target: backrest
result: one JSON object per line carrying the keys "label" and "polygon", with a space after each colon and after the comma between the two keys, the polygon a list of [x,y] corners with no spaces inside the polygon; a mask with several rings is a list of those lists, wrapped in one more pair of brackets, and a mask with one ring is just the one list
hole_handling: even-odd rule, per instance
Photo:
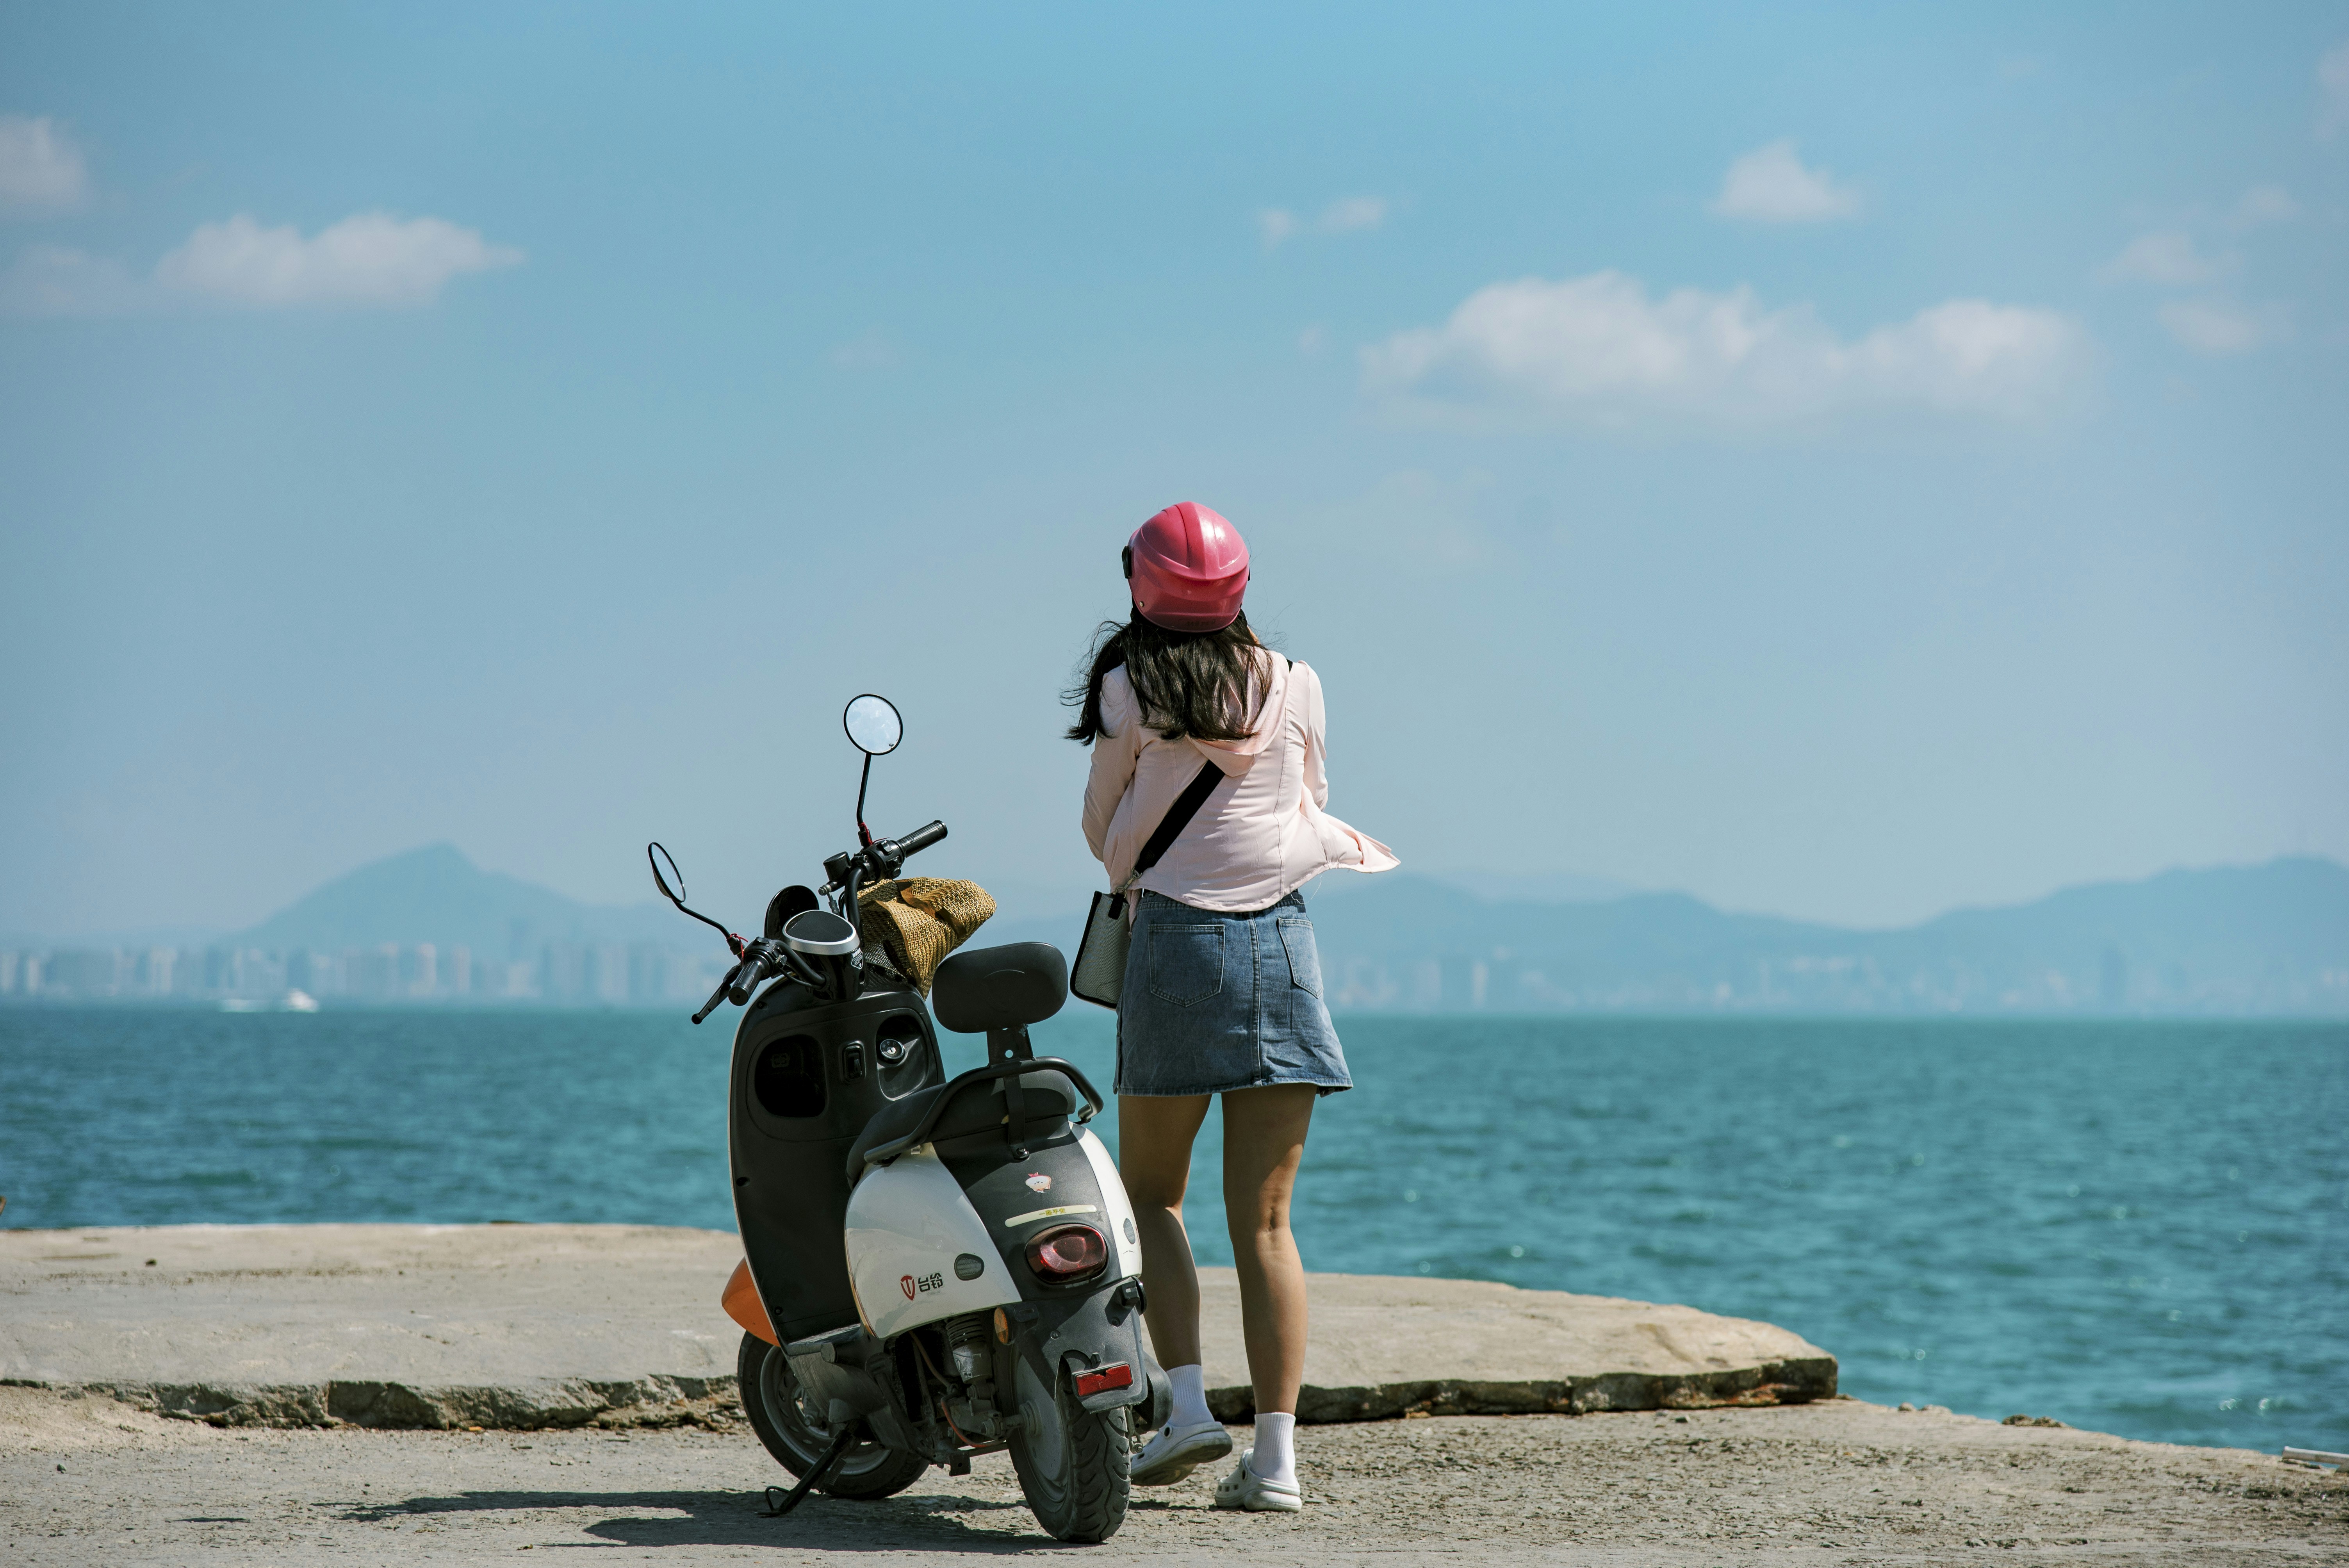
{"label": "backrest", "polygon": [[[1000,1128],[1008,1112],[1003,1080],[970,1082],[962,1087],[939,1118],[932,1132],[935,1140],[951,1139]],[[1085,1102],[1072,1083],[1058,1070],[1042,1069],[1020,1074],[1024,1112],[1031,1123],[1040,1127],[1049,1121],[1071,1116]]]}
{"label": "backrest", "polygon": [[[987,1084],[971,1083],[940,1118],[931,1139],[937,1154],[952,1166],[960,1160],[976,1159],[987,1163],[999,1163],[1007,1156],[1008,1106],[1002,1079]],[[1086,1102],[1065,1074],[1048,1068],[1021,1074],[1023,1124],[1022,1145],[1032,1146],[1055,1142],[1067,1133],[1071,1117]]]}
{"label": "backrest", "polygon": [[1048,943],[1028,942],[957,953],[938,965],[931,995],[932,1015],[941,1026],[957,1032],[974,1033],[1019,1028],[1054,1016],[1064,1004],[1067,996],[1067,966],[1061,951]]}

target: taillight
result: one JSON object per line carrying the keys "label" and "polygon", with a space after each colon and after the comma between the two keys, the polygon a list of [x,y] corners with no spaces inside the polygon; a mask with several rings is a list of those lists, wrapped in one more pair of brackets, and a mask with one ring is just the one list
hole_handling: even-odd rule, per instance
{"label": "taillight", "polygon": [[1093,1371],[1080,1373],[1075,1379],[1075,1388],[1078,1398],[1082,1398],[1108,1390],[1133,1387],[1133,1374],[1130,1363],[1117,1363]]}
{"label": "taillight", "polygon": [[1096,1274],[1104,1267],[1108,1255],[1107,1243],[1102,1233],[1088,1225],[1071,1224],[1051,1229],[1030,1239],[1026,1249],[1028,1262],[1034,1272],[1048,1282],[1065,1283]]}

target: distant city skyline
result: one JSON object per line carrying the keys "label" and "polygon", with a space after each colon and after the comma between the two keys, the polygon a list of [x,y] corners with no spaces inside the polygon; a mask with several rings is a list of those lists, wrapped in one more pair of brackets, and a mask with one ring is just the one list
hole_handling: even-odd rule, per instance
{"label": "distant city skyline", "polygon": [[[1684,894],[1440,880],[1412,872],[1342,882],[1312,901],[1330,1005],[1341,1010],[1424,1012],[1817,1012],[2108,1014],[2337,1016],[2349,1014],[2349,866],[2302,858],[2071,889],[2023,906],[1954,913],[1903,931],[1859,931],[1715,910]],[[381,861],[331,882],[256,927],[198,947],[0,944],[0,1003],[213,1003],[239,1011],[339,1005],[644,1006],[702,1001],[730,967],[724,948],[662,907],[594,908],[479,867],[446,844]],[[980,942],[1074,940],[1072,912],[1013,905],[983,927]]]}
{"label": "distant city skyline", "polygon": [[1406,869],[1596,878],[1810,920],[1877,927],[2162,871],[2349,850],[2349,15],[2334,4],[1475,10],[1417,15],[1330,6],[1070,14],[418,5],[218,10],[96,1],[0,12],[0,933],[242,931],[348,867],[442,840],[513,876],[603,905],[643,898],[642,843],[668,842],[708,902],[740,921],[848,841],[855,777],[840,705],[880,689],[905,712],[905,745],[874,770],[874,825],[950,824],[929,869],[1074,902],[1098,876],[1076,828],[1084,763],[1057,698],[1095,622],[1124,612],[1117,546],[1150,511],[1188,497],[1232,517],[1256,552],[1250,618],[1324,676],[1336,813],[1395,846]]}
{"label": "distant city skyline", "polygon": [[0,950],[0,1001],[214,1003],[346,1002],[365,1005],[414,1003],[640,1006],[703,999],[727,970],[722,957],[661,943],[550,943],[520,958],[477,957],[466,944],[389,943],[335,950],[250,947],[231,943],[193,948],[57,946]]}

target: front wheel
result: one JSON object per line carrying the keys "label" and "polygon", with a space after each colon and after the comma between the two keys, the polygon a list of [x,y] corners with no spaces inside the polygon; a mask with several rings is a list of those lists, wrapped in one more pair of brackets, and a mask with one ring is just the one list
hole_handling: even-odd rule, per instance
{"label": "front wheel", "polygon": [[[788,1357],[781,1348],[746,1332],[738,1358],[739,1389],[745,1412],[766,1449],[794,1477],[802,1478],[828,1454],[837,1435],[820,1413],[810,1409],[791,1373]],[[868,1438],[854,1441],[818,1491],[843,1499],[874,1500],[900,1492],[921,1476],[928,1466],[921,1457],[891,1449]]]}
{"label": "front wheel", "polygon": [[1058,1378],[1048,1382],[1026,1356],[1015,1353],[1014,1386],[1021,1421],[1008,1445],[1024,1493],[1040,1524],[1057,1540],[1087,1542],[1104,1542],[1122,1526],[1128,1502],[1129,1411],[1123,1406],[1095,1413],[1084,1409]]}

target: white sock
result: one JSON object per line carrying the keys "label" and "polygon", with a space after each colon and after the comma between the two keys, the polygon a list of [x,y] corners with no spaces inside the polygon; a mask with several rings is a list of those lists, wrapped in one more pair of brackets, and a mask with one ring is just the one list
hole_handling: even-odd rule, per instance
{"label": "white sock", "polygon": [[1257,1412],[1253,1450],[1248,1461],[1248,1470],[1259,1479],[1292,1486],[1296,1484],[1293,1435],[1295,1421],[1294,1413]]}
{"label": "white sock", "polygon": [[1168,1423],[1170,1427],[1194,1426],[1215,1420],[1206,1398],[1203,1366],[1196,1363],[1166,1369],[1173,1393],[1171,1412]]}

